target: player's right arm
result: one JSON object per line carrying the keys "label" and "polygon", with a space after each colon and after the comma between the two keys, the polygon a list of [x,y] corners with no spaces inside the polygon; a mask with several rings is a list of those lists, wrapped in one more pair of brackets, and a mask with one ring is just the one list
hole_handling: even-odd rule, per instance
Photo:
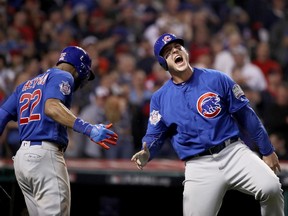
{"label": "player's right arm", "polygon": [[160,113],[160,109],[158,101],[159,101],[158,97],[154,94],[151,99],[150,104],[150,115],[149,119],[146,133],[142,140],[143,146],[142,144],[142,149],[136,153],[132,156],[131,161],[135,162],[135,163],[139,169],[143,169],[143,168],[148,162],[154,158],[163,145],[166,138],[167,127],[164,123],[162,119],[162,117]]}
{"label": "player's right arm", "polygon": [[8,122],[12,120],[15,121],[17,120],[17,101],[16,92],[13,93],[13,94],[9,96],[5,102],[3,104],[0,109],[0,134],[1,136]]}
{"label": "player's right arm", "polygon": [[46,99],[45,108],[45,114],[55,121],[60,124],[68,127],[72,129],[77,132],[81,133],[88,136],[93,141],[98,144],[105,149],[109,149],[110,148],[107,144],[115,145],[118,139],[118,135],[109,129],[113,124],[105,125],[100,124],[96,125],[93,125],[78,118],[58,99],[52,98]]}

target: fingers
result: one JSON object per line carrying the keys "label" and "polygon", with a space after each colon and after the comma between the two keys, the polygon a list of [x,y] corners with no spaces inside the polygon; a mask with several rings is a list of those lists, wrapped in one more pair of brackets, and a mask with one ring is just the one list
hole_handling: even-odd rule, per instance
{"label": "fingers", "polygon": [[108,129],[105,130],[107,136],[109,136],[113,137],[118,138],[118,134],[117,134],[114,132]]}
{"label": "fingers", "polygon": [[131,161],[133,161],[136,165],[138,169],[143,170],[144,165],[142,163],[140,158],[141,156],[142,155],[138,152],[139,153],[134,154],[131,159]]}
{"label": "fingers", "polygon": [[112,131],[107,131],[107,136],[108,136],[118,139],[118,134],[117,134]]}
{"label": "fingers", "polygon": [[281,167],[279,163],[277,167],[277,168],[280,173],[281,171]]}
{"label": "fingers", "polygon": [[137,157],[137,153],[133,155],[131,159],[131,161],[136,161]]}
{"label": "fingers", "polygon": [[276,174],[276,172],[281,172],[281,168],[279,163],[273,167],[273,170]]}
{"label": "fingers", "polygon": [[111,148],[110,147],[106,145],[103,141],[99,142],[95,142],[103,148],[107,150]]}
{"label": "fingers", "polygon": [[143,170],[143,166],[142,165],[137,163],[137,161],[134,163],[136,164],[138,169]]}
{"label": "fingers", "polygon": [[107,130],[108,129],[111,128],[113,125],[111,122],[110,124],[109,124],[105,126]]}
{"label": "fingers", "polygon": [[147,143],[145,141],[143,144],[143,150],[147,152],[148,150]]}
{"label": "fingers", "polygon": [[116,145],[117,144],[117,140],[113,139],[109,139],[111,138],[107,139],[103,139],[105,140],[101,141],[109,144]]}

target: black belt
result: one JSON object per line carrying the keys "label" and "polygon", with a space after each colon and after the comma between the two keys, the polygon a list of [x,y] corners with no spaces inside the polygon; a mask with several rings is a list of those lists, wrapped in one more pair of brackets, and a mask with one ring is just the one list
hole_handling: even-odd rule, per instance
{"label": "black belt", "polygon": [[218,153],[226,147],[226,146],[239,140],[239,137],[235,136],[237,137],[233,137],[229,139],[218,145],[212,147],[202,152],[188,157],[183,160],[186,161],[187,161],[193,158],[202,156],[216,154]]}
{"label": "black belt", "polygon": [[[42,141],[30,141],[30,146],[37,145],[42,145]],[[59,151],[64,152],[65,152],[66,148],[66,146],[58,145],[55,144],[55,146],[57,146],[59,150]]]}

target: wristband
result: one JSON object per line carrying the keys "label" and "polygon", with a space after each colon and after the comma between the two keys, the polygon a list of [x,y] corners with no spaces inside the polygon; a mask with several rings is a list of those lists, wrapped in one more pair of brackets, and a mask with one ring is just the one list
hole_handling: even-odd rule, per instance
{"label": "wristband", "polygon": [[74,123],[73,128],[73,130],[79,133],[85,134],[85,135],[89,136],[91,131],[93,127],[90,123],[86,122],[83,120],[79,118],[77,118]]}

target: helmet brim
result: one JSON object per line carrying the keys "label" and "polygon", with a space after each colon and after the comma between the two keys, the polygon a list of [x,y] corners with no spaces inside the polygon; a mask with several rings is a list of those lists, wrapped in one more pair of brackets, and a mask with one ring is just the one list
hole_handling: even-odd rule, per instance
{"label": "helmet brim", "polygon": [[166,46],[172,43],[177,43],[181,45],[182,46],[184,46],[184,40],[179,38],[172,40],[166,43],[161,49],[159,53],[159,55],[163,57],[163,51]]}
{"label": "helmet brim", "polygon": [[95,75],[92,70],[88,71],[90,72],[89,75],[88,81],[94,80],[95,79]]}

